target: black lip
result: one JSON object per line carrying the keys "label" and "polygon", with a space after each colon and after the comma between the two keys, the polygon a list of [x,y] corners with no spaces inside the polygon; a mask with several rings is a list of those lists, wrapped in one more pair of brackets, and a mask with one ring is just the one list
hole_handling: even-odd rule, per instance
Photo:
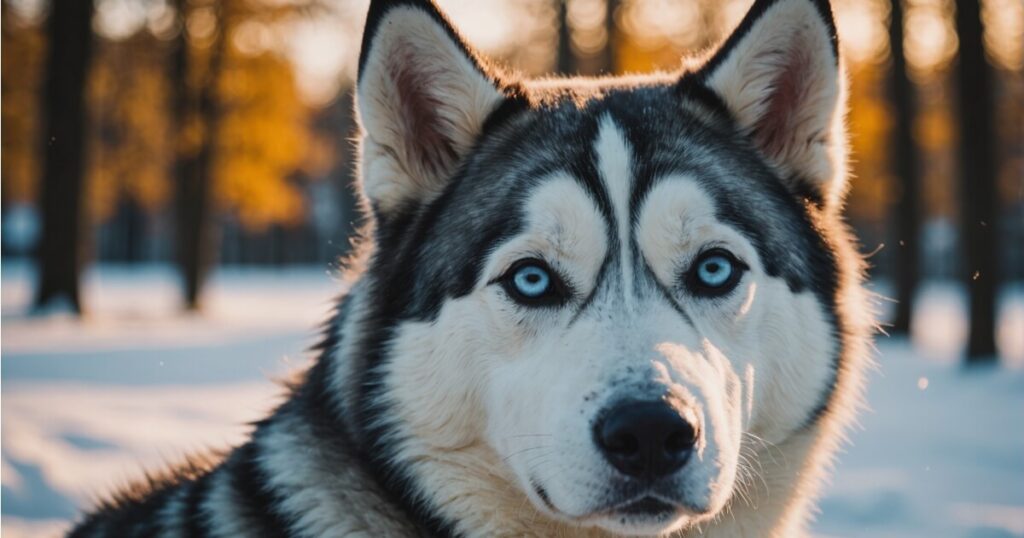
{"label": "black lip", "polygon": [[616,512],[629,515],[654,517],[670,515],[676,511],[676,507],[670,504],[653,497],[647,496],[618,508]]}
{"label": "black lip", "polygon": [[542,501],[548,508],[554,512],[559,512],[555,507],[551,501],[549,496],[545,488],[536,482],[532,480],[530,482],[533,487],[535,491]]}

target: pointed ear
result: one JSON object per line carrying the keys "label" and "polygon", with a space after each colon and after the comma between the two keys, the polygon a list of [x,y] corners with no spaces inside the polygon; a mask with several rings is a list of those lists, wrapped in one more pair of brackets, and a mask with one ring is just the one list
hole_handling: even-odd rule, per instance
{"label": "pointed ear", "polygon": [[505,98],[503,86],[478,60],[474,53],[430,0],[373,0],[369,9],[360,56],[356,100],[361,133],[361,171],[364,191],[376,212],[383,215],[398,207],[427,200],[441,191],[450,179],[457,165],[477,139],[488,116]]}
{"label": "pointed ear", "polygon": [[836,31],[828,0],[756,0],[751,10],[733,33],[697,75],[704,85],[719,96],[744,131],[787,180],[795,193],[828,203],[838,200],[844,193],[846,138],[843,122],[845,111],[845,82],[839,59]]}

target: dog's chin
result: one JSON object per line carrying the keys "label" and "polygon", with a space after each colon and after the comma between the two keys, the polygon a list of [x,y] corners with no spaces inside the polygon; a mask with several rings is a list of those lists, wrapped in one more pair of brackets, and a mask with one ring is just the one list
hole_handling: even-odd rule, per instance
{"label": "dog's chin", "polygon": [[545,495],[541,494],[542,506],[537,507],[555,518],[577,526],[599,528],[612,534],[626,536],[655,536],[675,532],[705,520],[710,516],[686,507],[650,496],[646,496],[619,503],[581,515],[569,515],[557,509]]}

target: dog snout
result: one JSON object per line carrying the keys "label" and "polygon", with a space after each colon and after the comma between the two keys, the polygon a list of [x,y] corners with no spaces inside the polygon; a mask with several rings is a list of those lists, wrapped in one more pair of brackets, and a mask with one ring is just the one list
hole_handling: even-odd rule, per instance
{"label": "dog snout", "polygon": [[684,466],[690,457],[698,437],[698,427],[666,400],[630,402],[617,405],[606,411],[595,425],[594,434],[596,444],[607,461],[615,468],[627,476],[652,480],[670,475]]}

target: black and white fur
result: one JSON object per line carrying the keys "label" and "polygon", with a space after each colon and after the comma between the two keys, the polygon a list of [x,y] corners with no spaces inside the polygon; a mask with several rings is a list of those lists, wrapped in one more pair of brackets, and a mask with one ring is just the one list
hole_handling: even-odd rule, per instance
{"label": "black and white fur", "polygon": [[[429,0],[382,0],[371,3],[359,65],[360,185],[371,221],[353,265],[357,277],[330,323],[317,360],[274,413],[255,425],[250,441],[222,456],[192,463],[121,494],[84,517],[72,536],[551,536],[660,535],[724,537],[801,535],[810,516],[817,489],[859,403],[871,324],[861,285],[861,261],[840,215],[846,183],[843,75],[830,8],[825,0],[759,0],[724,45],[705,62],[677,73],[631,78],[517,80],[480,60]],[[623,401],[666,401],[694,426],[696,444],[684,467],[655,481],[625,477],[601,455],[592,432],[609,408]],[[505,275],[523,258],[543,260],[564,283],[558,301],[527,307],[512,298]],[[695,292],[686,280],[698,255],[709,248],[726,249],[746,268],[733,291],[713,297]]]}

